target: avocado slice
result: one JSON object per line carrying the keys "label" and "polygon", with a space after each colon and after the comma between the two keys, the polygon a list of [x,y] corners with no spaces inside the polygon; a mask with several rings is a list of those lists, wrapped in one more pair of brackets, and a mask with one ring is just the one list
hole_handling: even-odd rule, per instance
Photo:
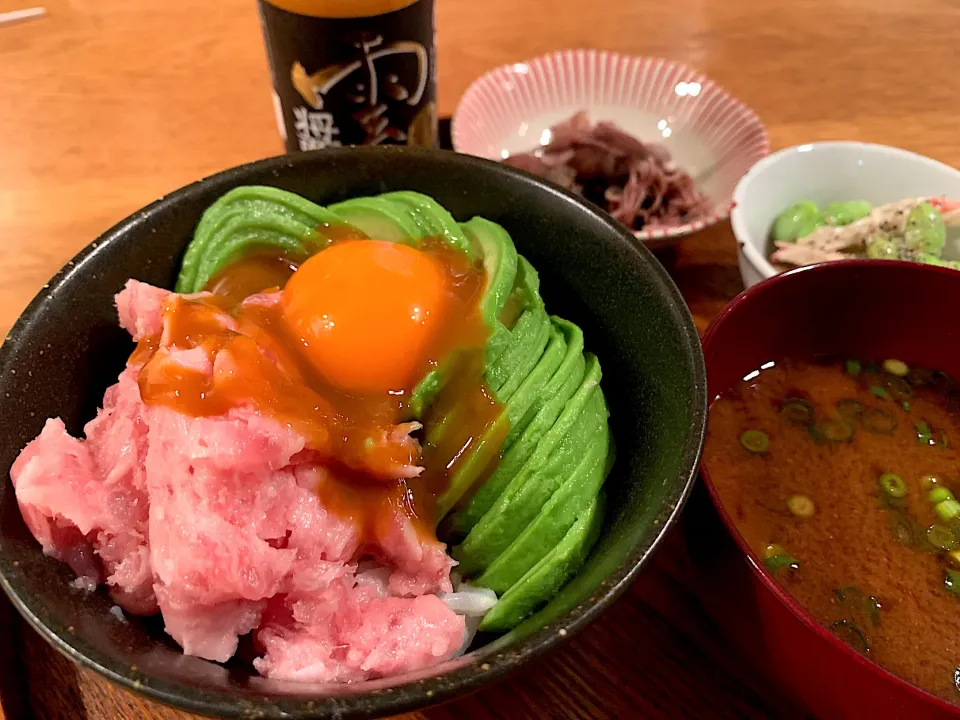
{"label": "avocado slice", "polygon": [[609,430],[605,427],[589,444],[585,455],[545,505],[537,516],[516,539],[479,577],[472,581],[475,585],[492,589],[499,595],[505,593],[560,541],[575,521],[582,508],[596,497],[608,471]]}
{"label": "avocado slice", "polygon": [[543,308],[536,307],[524,312],[511,334],[511,341],[495,364],[486,371],[486,383],[499,402],[506,402],[539,359],[547,342],[551,326],[549,317]]}
{"label": "avocado slice", "polygon": [[562,329],[552,322],[549,327],[549,340],[547,345],[533,369],[525,377],[517,389],[506,401],[505,410],[509,417],[510,430],[518,426],[527,417],[530,409],[542,396],[551,379],[557,371],[567,354],[567,339]]}
{"label": "avocado slice", "polygon": [[577,391],[567,403],[553,427],[544,435],[536,449],[490,509],[472,529],[462,543],[454,549],[453,556],[460,564],[459,569],[466,577],[487,568],[520,534],[536,516],[555,491],[563,478],[579,460],[586,446],[601,425],[606,426],[606,409],[602,394],[599,390],[600,365],[594,356],[588,358],[583,381]]}
{"label": "avocado slice", "polygon": [[383,194],[377,197],[390,202],[403,211],[419,226],[424,237],[438,237],[451,246],[464,252],[472,259],[479,258],[478,253],[449,212],[430,197],[413,191],[397,191]]}
{"label": "avocado slice", "polygon": [[[563,335],[566,345],[566,354],[556,374],[545,388],[543,393],[538,393],[522,416],[512,423],[510,431],[504,441],[503,452],[506,453],[544,406],[552,399],[559,400],[561,406],[572,394],[581,381],[585,363],[583,357],[583,334],[578,326],[560,317],[552,316],[552,325]],[[557,389],[563,383],[571,389],[561,399],[563,392]],[[574,369],[577,371],[576,377],[568,377]],[[551,424],[556,417],[554,414]],[[535,442],[540,441],[538,436]],[[546,426],[544,431],[550,427]]]}
{"label": "avocado slice", "polygon": [[601,393],[594,392],[566,435],[547,457],[537,451],[511,483],[488,514],[481,520],[452,554],[460,563],[459,569],[465,576],[474,575],[485,570],[503,553],[536,518],[565,480],[576,467],[593,442],[606,432],[606,409]]}
{"label": "avocado slice", "polygon": [[[485,357],[488,386],[493,390],[498,389],[505,381],[513,365],[517,360],[516,354],[520,352],[516,345],[516,336],[529,332],[531,323],[543,322],[541,313],[545,314],[544,304],[539,294],[539,276],[525,258],[518,256],[518,265],[514,287],[504,303],[514,305],[517,317],[508,331],[503,323],[498,324],[506,331],[498,335],[496,326],[488,344]],[[504,362],[503,357],[511,348],[515,356]]]}
{"label": "avocado slice", "polygon": [[[526,259],[518,255],[517,270],[513,288],[501,308],[498,320],[493,326],[486,352],[486,364],[488,369],[494,365],[509,344],[512,331],[525,310],[544,306],[539,293],[539,277],[536,271]],[[505,313],[511,317],[504,318]]]}
{"label": "avocado slice", "polygon": [[[491,341],[495,338],[509,341],[510,334],[497,319],[510,294],[518,273],[518,258],[513,241],[502,227],[481,218],[474,218],[461,226],[464,236],[477,246],[482,254],[486,280],[486,285],[479,309],[485,322],[491,329]],[[415,418],[421,418],[445,383],[445,373],[449,371],[452,361],[448,360],[427,373],[412,391],[410,403],[411,414]]]}
{"label": "avocado slice", "polygon": [[[565,354],[566,342],[561,332],[551,328],[550,340],[536,365],[507,403],[494,423],[484,431],[476,446],[471,448],[469,456],[458,466],[447,487],[437,499],[437,520],[442,519],[449,511],[474,484],[495,456],[499,455],[501,442],[495,448],[489,445],[504,437],[505,431],[526,414],[530,405],[540,394],[561,363]],[[435,442],[438,435],[451,423],[457,422],[456,413],[452,414],[427,430],[427,442]]]}
{"label": "avocado slice", "polygon": [[[498,394],[494,394],[497,401],[504,405],[503,411],[509,416],[509,430],[516,426],[525,416],[561,363],[566,351],[566,340],[563,332],[553,323],[548,323],[547,343],[532,369],[526,372],[519,388],[508,396]],[[453,423],[461,423],[463,414],[471,411],[458,403],[447,414],[427,426],[425,435],[426,441],[436,444],[435,440],[445,427]]]}
{"label": "avocado slice", "polygon": [[539,305],[542,306],[543,302],[539,292],[540,284],[539,276],[535,268],[522,256],[518,255],[518,277],[515,283],[515,292],[520,305],[524,308],[531,308]]}
{"label": "avocado slice", "polygon": [[348,200],[328,207],[329,211],[348,223],[360,229],[370,238],[416,246],[424,234],[407,213],[398,210],[394,204],[376,197],[365,197]]}
{"label": "avocado slice", "polygon": [[[328,240],[343,237],[364,238],[364,233],[318,205],[290,192],[266,186],[242,186],[227,192],[205,211],[184,256],[176,287],[177,292],[187,293],[201,290],[226,260],[232,261],[242,251],[255,246],[278,247],[286,251],[311,252]],[[230,250],[226,252],[220,247],[226,244],[230,244]]]}
{"label": "avocado slice", "polygon": [[[549,318],[540,307],[527,311],[518,323],[511,337],[511,344],[494,367],[498,377],[505,377],[505,382],[495,384],[491,379],[491,375],[488,370],[485,379],[487,387],[499,403],[504,404],[509,400],[519,385],[530,373],[539,361],[550,338],[552,328]],[[426,401],[427,395],[418,391],[421,387],[433,392],[434,396],[441,391],[443,375],[448,368],[442,367],[431,371],[415,390],[411,402],[424,409],[430,405]],[[454,422],[455,418],[449,415],[428,427],[428,440],[450,422]],[[434,397],[429,397],[431,403]]]}
{"label": "avocado slice", "polygon": [[602,527],[605,503],[602,493],[590,502],[558,544],[501,597],[481,621],[479,629],[486,632],[502,632],[515,627],[546,603],[579,571],[596,542]]}
{"label": "avocado slice", "polygon": [[421,419],[428,408],[442,388],[444,383],[443,372],[446,368],[434,368],[417,384],[411,393],[409,405],[409,414],[412,419]]}
{"label": "avocado slice", "polygon": [[[567,343],[566,353],[559,367],[525,414],[511,429],[501,449],[503,454],[495,471],[477,490],[469,502],[452,517],[450,523],[451,532],[457,536],[465,536],[490,509],[537,448],[542,438],[555,424],[567,402],[579,388],[583,379],[585,368],[582,331],[575,325],[559,318],[554,318],[554,322],[564,335]],[[511,436],[517,427],[522,427],[522,431],[515,434],[511,443]]]}
{"label": "avocado slice", "polygon": [[518,269],[518,258],[515,246],[507,231],[499,225],[480,217],[475,217],[460,226],[463,233],[474,246],[478,247],[482,255],[487,282],[483,297],[479,308],[484,321],[492,330],[512,290]]}
{"label": "avocado slice", "polygon": [[510,342],[511,332],[499,319],[494,322],[493,329],[489,338],[485,352],[485,362],[487,368],[491,367],[499,358]]}
{"label": "avocado slice", "polygon": [[282,216],[253,215],[243,210],[227,213],[211,238],[197,267],[193,292],[200,292],[218,271],[253,250],[270,248],[291,256],[309,255],[314,248],[326,246],[326,240],[313,229],[290,218]]}

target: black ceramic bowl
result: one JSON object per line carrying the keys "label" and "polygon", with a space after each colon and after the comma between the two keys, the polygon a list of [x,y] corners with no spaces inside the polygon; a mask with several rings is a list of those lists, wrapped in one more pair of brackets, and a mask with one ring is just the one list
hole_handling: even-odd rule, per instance
{"label": "black ceramic bowl", "polygon": [[[203,714],[256,718],[367,717],[410,710],[468,691],[524,663],[579,630],[608,606],[637,574],[680,509],[694,478],[703,439],[706,397],[702,357],[696,331],[678,291],[655,259],[611,218],[567,192],[504,165],[447,152],[372,148],[336,150],[271,159],[229,170],[179,190],[128,218],[92,243],[50,281],[18,320],[0,351],[0,582],[21,613],[55,648],[120,685],[166,703]],[[577,322],[584,329],[587,347],[601,358],[618,458],[607,484],[609,496],[607,525],[585,569],[546,609],[519,628],[458,659],[412,675],[331,688],[264,680],[238,661],[224,666],[183,655],[156,619],[121,621],[109,613],[112,604],[104,593],[87,595],[70,587],[70,568],[44,556],[22,521],[9,479],[9,468],[23,446],[39,433],[46,417],[61,416],[73,435],[94,415],[106,387],[114,381],[133,345],[117,324],[112,298],[129,277],[172,288],[179,259],[204,209],[229,189],[242,184],[275,185],[323,204],[394,190],[413,189],[434,197],[462,221],[478,214],[502,224],[541,275],[543,295],[551,311]]]}

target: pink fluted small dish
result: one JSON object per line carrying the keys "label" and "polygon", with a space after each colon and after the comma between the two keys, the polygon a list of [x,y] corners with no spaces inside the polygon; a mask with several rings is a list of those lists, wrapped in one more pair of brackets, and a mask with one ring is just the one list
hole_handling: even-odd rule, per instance
{"label": "pink fluted small dish", "polygon": [[666,227],[648,226],[633,233],[651,248],[673,244],[677,239],[726,219],[731,212],[733,191],[740,178],[770,150],[766,130],[756,113],[701,73],[666,59],[628,56],[599,50],[566,50],[494,69],[477,79],[465,92],[452,120],[453,147],[459,152],[497,160],[532,150],[550,141],[549,128],[583,110],[595,122],[607,119],[643,142],[660,144],[667,148],[677,166],[690,174],[712,203],[710,212],[684,224]]}

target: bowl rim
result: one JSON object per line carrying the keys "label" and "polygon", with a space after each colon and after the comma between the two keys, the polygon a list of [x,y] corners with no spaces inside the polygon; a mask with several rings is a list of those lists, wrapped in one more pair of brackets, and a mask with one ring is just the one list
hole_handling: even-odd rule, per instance
{"label": "bowl rim", "polygon": [[[480,88],[493,84],[493,76],[500,73],[516,72],[516,67],[544,63],[555,58],[578,57],[585,55],[610,57],[615,60],[651,63],[662,63],[666,69],[677,69],[688,73],[706,89],[712,88],[735,109],[742,115],[740,125],[753,127],[759,130],[760,136],[759,163],[769,156],[770,148],[769,136],[765,123],[755,110],[705,73],[682,62],[655,55],[638,55],[594,48],[569,48],[547,52],[518,62],[504,63],[488,70],[473,80],[464,91],[451,118],[451,140],[454,150],[463,153],[463,133],[458,131],[458,120],[465,105]],[[666,242],[703,230],[727,219],[736,205],[735,194],[716,203],[712,211],[705,216],[677,226],[635,231],[629,231],[638,239],[656,247]],[[618,106],[631,107],[629,103],[619,101]]]}
{"label": "bowl rim", "polygon": [[930,168],[960,175],[960,170],[933,158],[898,147],[871,142],[840,140],[832,140],[799,144],[781,149],[764,157],[752,166],[738,181],[733,194],[733,206],[730,215],[731,224],[738,248],[750,265],[765,279],[776,276],[779,272],[768,260],[762,249],[766,247],[768,238],[754,238],[748,230],[747,225],[744,197],[750,184],[762,177],[764,173],[787,157],[800,153],[814,152],[825,153],[841,149],[859,149],[868,154],[881,155],[890,155],[914,161]]}
{"label": "bowl rim", "polygon": [[[422,708],[465,694],[566,642],[608,608],[636,578],[679,516],[695,482],[706,432],[707,400],[706,373],[699,337],[691,314],[675,283],[648,249],[639,247],[625,228],[595,206],[553,183],[497,162],[451,151],[401,146],[368,146],[326,149],[272,157],[229,168],[179,188],[124,218],[82,249],[55,274],[18,317],[0,348],[0,378],[11,374],[24,329],[65,280],[84,270],[84,262],[149,220],[213,185],[224,192],[247,181],[250,174],[268,175],[272,171],[310,165],[322,158],[359,158],[374,161],[385,153],[441,163],[455,162],[474,167],[478,173],[491,172],[511,176],[565,202],[577,205],[608,227],[626,249],[639,254],[651,271],[650,280],[675,310],[682,342],[689,352],[693,373],[689,396],[693,426],[679,462],[681,472],[652,522],[653,534],[636,545],[597,589],[594,601],[569,610],[555,622],[510,645],[502,642],[506,635],[465,656],[469,660],[436,675],[427,675],[429,668],[404,676],[368,681],[378,686],[360,692],[325,695],[298,694],[263,696],[268,704],[254,705],[257,718],[367,717],[389,715]],[[18,583],[0,571],[0,585],[16,609],[46,641],[65,656],[127,690],[179,709],[215,717],[249,717],[252,702],[231,694],[151,677],[88,645],[67,628],[50,628],[30,608],[34,604],[18,594]]]}
{"label": "bowl rim", "polygon": [[[772,577],[763,565],[762,561],[746,542],[720,498],[705,464],[702,460],[700,472],[712,502],[729,536],[733,538],[754,574],[769,592],[814,634],[831,646],[833,650],[842,652],[849,659],[911,694],[916,700],[937,705],[939,709],[960,716],[960,706],[949,702],[906,680],[857,652],[834,635]],[[701,338],[705,359],[708,363],[711,347],[717,342],[716,338],[723,325],[747,303],[757,302],[756,298],[783,282],[791,282],[795,276],[808,273],[843,272],[853,269],[863,269],[880,265],[898,267],[903,271],[936,274],[957,274],[955,269],[898,260],[851,259],[799,267],[765,279],[744,290],[722,310],[710,324]],[[713,390],[709,390],[708,411],[717,398]]]}

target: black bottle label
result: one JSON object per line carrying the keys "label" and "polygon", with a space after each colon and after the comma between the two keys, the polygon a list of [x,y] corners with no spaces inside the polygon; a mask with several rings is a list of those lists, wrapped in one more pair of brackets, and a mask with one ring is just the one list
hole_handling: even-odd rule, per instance
{"label": "black bottle label", "polygon": [[418,0],[398,10],[375,16],[350,18],[325,18],[308,16],[281,9],[266,0],[259,0],[261,20],[272,74],[278,123],[288,151],[319,149],[332,146],[389,143],[434,147],[437,138],[434,26],[434,0]]}

